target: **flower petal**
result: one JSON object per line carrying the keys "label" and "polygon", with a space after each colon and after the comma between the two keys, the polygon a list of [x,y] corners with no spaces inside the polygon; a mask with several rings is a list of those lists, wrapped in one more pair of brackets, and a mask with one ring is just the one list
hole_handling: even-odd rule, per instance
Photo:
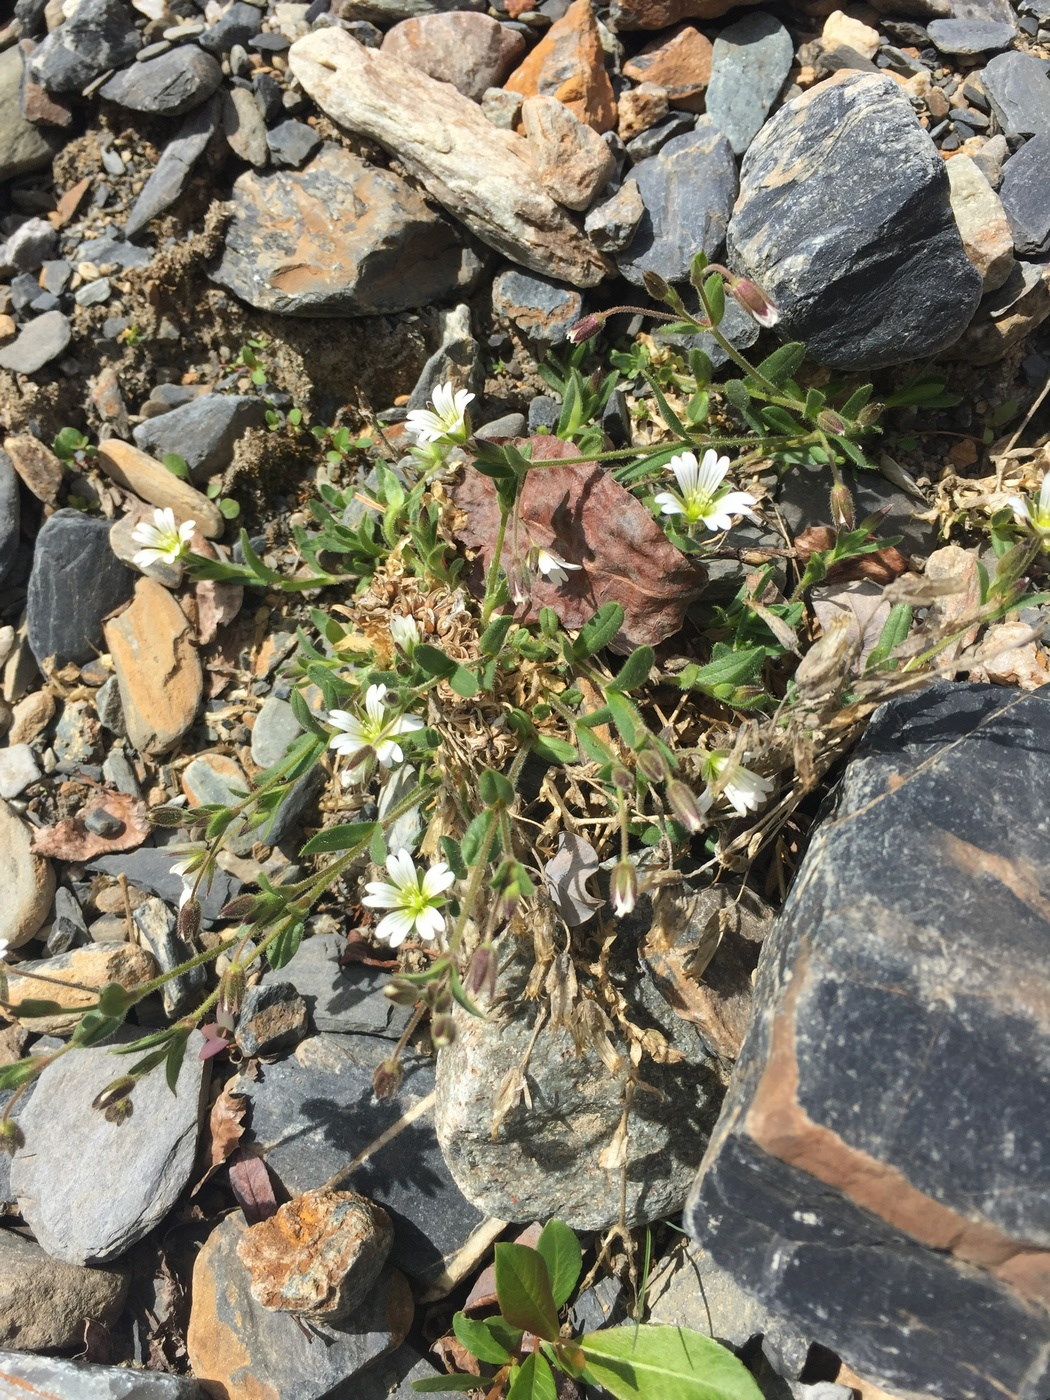
{"label": "flower petal", "polygon": [[434,898],[455,883],[455,874],[445,862],[437,862],[430,866],[422,878],[422,893],[429,898]]}
{"label": "flower petal", "polygon": [[415,921],[412,915],[402,910],[397,910],[386,915],[379,923],[374,931],[374,937],[396,948],[412,933]]}
{"label": "flower petal", "polygon": [[418,933],[421,938],[428,941],[433,939],[444,930],[445,924],[444,918],[434,907],[426,907],[415,916],[415,926]]}
{"label": "flower petal", "polygon": [[397,887],[384,881],[371,881],[366,884],[367,893],[361,900],[362,904],[368,907],[385,909],[400,908],[403,902],[403,891]]}

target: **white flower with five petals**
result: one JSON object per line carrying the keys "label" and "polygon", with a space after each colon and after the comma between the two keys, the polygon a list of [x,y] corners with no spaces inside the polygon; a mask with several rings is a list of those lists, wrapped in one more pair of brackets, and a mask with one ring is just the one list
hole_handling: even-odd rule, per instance
{"label": "white flower with five petals", "polygon": [[397,736],[417,731],[424,727],[424,721],[417,716],[406,714],[394,714],[386,704],[387,686],[373,683],[366,691],[364,706],[365,714],[363,719],[342,710],[331,710],[327,717],[339,732],[332,736],[329,746],[339,754],[351,756],[351,768],[359,767],[372,753],[381,765],[388,768],[403,761],[404,755],[401,746],[396,742]]}
{"label": "white flower with five petals", "polygon": [[432,941],[444,928],[445,920],[439,909],[445,904],[444,893],[454,882],[455,876],[446,863],[437,861],[424,872],[417,869],[410,854],[404,849],[391,854],[385,862],[390,881],[371,881],[366,884],[366,894],[361,903],[368,907],[389,910],[376,927],[375,936],[395,949],[414,932],[425,941]]}
{"label": "white flower with five petals", "polygon": [[723,484],[730,465],[728,457],[718,457],[713,449],[708,449],[699,463],[693,453],[687,452],[673,457],[667,465],[677,480],[679,490],[656,493],[654,499],[663,514],[682,515],[689,524],[701,522],[711,531],[727,530],[732,526],[734,516],[750,512],[757,499],[748,492],[728,490]]}
{"label": "white flower with five petals", "polygon": [[196,522],[191,519],[177,525],[172,508],[154,509],[152,522],[142,521],[132,530],[132,540],[143,547],[133,556],[132,561],[137,567],[144,569],[158,563],[174,563],[182,558],[196,529]]}
{"label": "white flower with five petals", "polygon": [[450,382],[436,386],[430,409],[419,409],[409,412],[406,419],[406,431],[421,443],[445,442],[451,444],[464,443],[470,435],[471,429],[467,408],[476,395],[464,389],[456,390]]}
{"label": "white flower with five petals", "polygon": [[742,817],[763,805],[774,788],[773,781],[754,772],[732,757],[730,750],[713,750],[704,760],[700,771],[707,785],[701,798],[701,809],[706,812],[719,794]]}

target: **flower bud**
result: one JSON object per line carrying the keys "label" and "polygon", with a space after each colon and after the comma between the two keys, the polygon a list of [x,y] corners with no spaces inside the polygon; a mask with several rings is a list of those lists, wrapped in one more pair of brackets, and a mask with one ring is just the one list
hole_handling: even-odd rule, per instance
{"label": "flower bud", "polygon": [[638,891],[637,872],[634,864],[628,860],[620,860],[613,869],[611,884],[611,895],[614,915],[620,917],[630,913],[634,909],[637,899]]}
{"label": "flower bud", "polygon": [[837,482],[830,491],[830,507],[832,522],[835,528],[851,531],[855,528],[855,515],[853,497],[848,487],[843,482]]}
{"label": "flower bud", "polygon": [[200,901],[195,897],[189,897],[179,909],[177,927],[179,937],[186,943],[193,943],[201,929],[202,913]]}
{"label": "flower bud", "polygon": [[226,1025],[232,1030],[242,1006],[246,989],[246,977],[244,969],[234,966],[225,971],[220,980],[216,1014],[217,1024]]}
{"label": "flower bud", "polygon": [[218,912],[221,919],[243,921],[255,911],[257,896],[246,894],[237,897],[229,902]]}
{"label": "flower bud", "polygon": [[396,978],[392,978],[382,989],[384,995],[396,1005],[410,1007],[414,1006],[420,998],[420,994],[415,985],[399,982]]}
{"label": "flower bud", "polygon": [[610,775],[613,785],[620,790],[626,792],[633,790],[634,786],[634,779],[629,770],[622,765],[615,765],[612,770]]}
{"label": "flower bud", "polygon": [[161,805],[148,810],[148,819],[152,825],[167,828],[177,828],[187,823],[190,815],[186,808],[172,805]]}
{"label": "flower bud", "polygon": [[655,783],[660,783],[666,781],[670,775],[669,767],[665,758],[659,750],[651,748],[645,748],[636,753],[636,763],[646,778]]}
{"label": "flower bud", "polygon": [[768,296],[752,280],[745,278],[738,278],[730,282],[729,291],[759,325],[767,328],[777,324],[780,318],[778,309]]}
{"label": "flower bud", "polygon": [[446,1048],[452,1044],[456,1037],[456,1028],[453,1016],[446,1014],[441,1014],[433,1017],[431,1023],[431,1040],[436,1049]]}
{"label": "flower bud", "polygon": [[643,274],[643,281],[647,294],[655,300],[664,301],[670,290],[668,282],[659,274],[651,270],[646,270]]}
{"label": "flower bud", "polygon": [[402,1067],[396,1059],[391,1058],[384,1061],[378,1066],[373,1075],[372,1086],[375,1097],[380,1100],[391,1099],[397,1092],[403,1076]]}
{"label": "flower bud", "polygon": [[585,317],[571,327],[567,334],[567,339],[573,344],[579,344],[591,339],[600,332],[604,324],[604,317],[592,314]]}
{"label": "flower bud", "polygon": [[844,419],[835,411],[825,408],[817,415],[816,424],[823,431],[835,435],[841,435],[846,431],[847,425]]}
{"label": "flower bud", "polygon": [[465,989],[471,994],[490,1001],[495,997],[498,960],[495,950],[491,944],[485,944],[474,951],[464,979]]}
{"label": "flower bud", "polygon": [[674,815],[689,832],[695,833],[701,830],[705,824],[701,805],[692,790],[680,780],[673,780],[666,785],[665,794]]}
{"label": "flower bud", "polygon": [[8,1118],[0,1119],[0,1152],[12,1155],[24,1145],[24,1134],[15,1120]]}
{"label": "flower bud", "polygon": [[133,1104],[130,1097],[124,1097],[107,1107],[104,1111],[103,1115],[106,1121],[118,1127],[133,1115]]}

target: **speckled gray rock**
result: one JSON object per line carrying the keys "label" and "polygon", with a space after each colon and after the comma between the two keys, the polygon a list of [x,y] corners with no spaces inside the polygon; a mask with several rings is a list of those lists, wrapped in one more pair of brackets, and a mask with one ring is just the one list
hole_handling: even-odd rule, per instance
{"label": "speckled gray rock", "polygon": [[621,251],[628,245],[646,211],[634,179],[627,179],[613,194],[591,208],[586,215],[584,222],[585,231],[600,251],[613,253]]}
{"label": "speckled gray rock", "polygon": [[0,349],[0,368],[27,375],[35,373],[60,355],[69,345],[71,338],[71,327],[68,319],[60,310],[48,310],[23,325],[15,339]]}
{"label": "speckled gray rock", "polygon": [[353,963],[342,967],[340,958],[346,946],[345,940],[337,934],[316,934],[304,939],[294,957],[281,969],[264,973],[261,986],[290,983],[304,999],[314,1031],[378,1036],[396,1040],[403,1030],[407,1017],[406,1009],[395,1006],[381,991],[388,978],[380,970]]}
{"label": "speckled gray rock", "polygon": [[1040,255],[1050,251],[1050,130],[1026,142],[1004,166],[999,195],[1013,234],[1015,250],[1020,254]]}
{"label": "speckled gray rock", "polygon": [[60,666],[68,662],[84,663],[103,650],[102,619],[131,598],[136,576],[113,555],[109,546],[109,521],[64,508],[47,519],[37,538],[27,597],[27,620],[30,646],[39,664],[52,655]]}
{"label": "speckled gray rock", "polygon": [[0,1375],[14,1387],[8,1394],[15,1397],[35,1395],[61,1397],[74,1400],[208,1400],[207,1394],[192,1380],[170,1374],[134,1370],[124,1367],[97,1366],[55,1358],[0,1350]]}
{"label": "speckled gray rock", "polygon": [[253,93],[249,89],[234,87],[222,93],[222,118],[224,135],[233,152],[256,169],[262,169],[269,161],[269,152],[265,122]]}
{"label": "speckled gray rock", "polygon": [[0,183],[41,168],[49,163],[59,142],[58,134],[49,134],[47,129],[38,127],[22,116],[19,95],[23,72],[23,57],[18,45],[13,45],[0,53]]}
{"label": "speckled gray rock", "polygon": [[672,283],[687,278],[692,258],[701,248],[712,259],[721,251],[737,190],[736,162],[729,142],[708,118],[700,118],[694,130],[671,139],[655,155],[634,165],[631,174],[646,209],[633,237],[616,261],[622,275],[636,285],[642,285],[644,272],[653,271]]}
{"label": "speckled gray rock", "polygon": [[274,981],[266,985],[256,985],[246,991],[239,1015],[236,1034],[237,1045],[244,1056],[272,1055],[297,1043],[308,1034],[308,1014],[305,1001],[292,983]]}
{"label": "speckled gray rock", "polygon": [[[105,1326],[113,1324],[119,1315],[127,1292],[127,1276],[117,1269],[89,1269],[52,1259],[38,1244],[8,1229],[0,1230],[0,1345],[19,1351],[73,1348],[83,1343],[85,1321],[90,1319]],[[0,1388],[3,1384],[3,1368],[0,1362]]]}
{"label": "speckled gray rock", "polygon": [[109,1048],[89,1048],[56,1060],[42,1072],[33,1098],[18,1120],[25,1140],[11,1163],[11,1188],[37,1241],[54,1257],[73,1264],[104,1263],[118,1258],[162,1220],[188,1182],[193,1165],[204,1098],[206,1063],[198,1059],[203,1036],[192,1033],[173,1095],[162,1069],[143,1077],[134,1088],[132,1116],[117,1126],[91,1105],[96,1096],[126,1070],[129,1061],[113,1055]]}
{"label": "speckled gray rock", "polygon": [[[178,936],[175,913],[158,897],[151,897],[134,909],[132,916],[139,944],[153,954],[162,972],[169,972],[194,955],[195,950]],[[203,998],[207,990],[208,978],[205,967],[196,967],[165,983],[161,991],[164,1013],[172,1019],[189,1010]]]}
{"label": "speckled gray rock", "polygon": [[981,82],[991,108],[1003,133],[1028,137],[1038,134],[1050,134],[1050,81],[1044,64],[1032,55],[1014,51],[993,57],[981,72]]}
{"label": "speckled gray rock", "polygon": [[251,754],[253,762],[263,769],[269,768],[283,758],[291,745],[303,732],[289,703],[272,694],[267,697],[256,717],[251,739]]}
{"label": "speckled gray rock", "polygon": [[838,1353],[852,1368],[893,1394],[952,1396],[954,1400],[1040,1400],[1050,1383],[1050,1317],[1044,1305],[1050,1232],[1045,1117],[1050,1019],[1044,990],[1050,969],[1050,919],[1030,873],[1045,866],[1050,805],[1050,699],[1003,687],[938,683],[878,711],[815,833],[759,965],[752,1022],[684,1220],[717,1263],[767,1306]]}
{"label": "speckled gray rock", "polygon": [[141,46],[141,39],[134,25],[134,12],[121,0],[82,0],[71,17],[50,33],[36,49],[29,62],[29,72],[32,78],[52,93],[76,93],[105,72],[131,62]]}
{"label": "speckled gray rock", "polygon": [[33,273],[38,272],[43,262],[55,258],[58,244],[58,233],[48,221],[38,218],[30,218],[12,232],[0,250],[0,263],[5,269]]}
{"label": "speckled gray rock", "polygon": [[17,559],[20,533],[20,503],[18,477],[6,452],[0,451],[0,584],[8,576]]}
{"label": "speckled gray rock", "polygon": [[949,186],[942,159],[898,85],[886,76],[841,72],[788,103],[766,124],[743,160],[740,194],[728,232],[728,264],[760,285],[780,309],[779,335],[804,342],[816,361],[849,369],[871,369],[933,355],[955,343],[972,318],[981,295],[981,276],[967,258],[951,207]]}
{"label": "speckled gray rock", "polygon": [[101,97],[131,111],[167,116],[181,116],[203,102],[219,87],[222,76],[221,68],[215,58],[193,45],[182,45],[153,59],[134,64],[107,81],[100,90]]}
{"label": "speckled gray rock", "polygon": [[218,57],[227,52],[237,43],[243,47],[261,30],[263,13],[259,7],[241,0],[235,0],[216,22],[209,26],[199,37],[197,41],[201,48]]}
{"label": "speckled gray rock", "polygon": [[[434,1087],[433,1062],[412,1052],[401,1057],[405,1076],[395,1097],[378,1102],[372,1095],[372,1074],[391,1053],[391,1042],[380,1037],[323,1034],[301,1042],[293,1054],[275,1063],[262,1065],[257,1079],[239,1075],[231,1084],[233,1091],[249,1096],[252,1128],[243,1140],[260,1146],[268,1166],[291,1195],[320,1186]],[[443,1160],[429,1117],[423,1117],[356,1171],[348,1186],[382,1205],[394,1221],[395,1239],[390,1261],[417,1279],[435,1279],[484,1218],[456,1187]],[[289,966],[281,970],[281,977],[289,981]]]}
{"label": "speckled gray rock", "polygon": [[262,427],[265,422],[265,402],[253,396],[211,393],[199,397],[158,417],[146,420],[133,429],[133,436],[138,447],[160,460],[168,453],[177,453],[186,461],[191,477],[198,483],[229,465],[238,441],[249,429]]}
{"label": "speckled gray rock", "polygon": [[953,19],[932,20],[926,27],[930,38],[940,52],[956,55],[973,55],[1007,49],[1018,32],[1013,24],[992,20]]}
{"label": "speckled gray rock", "polygon": [[189,114],[176,135],[165,147],[158,162],[138,197],[124,226],[125,237],[132,238],[144,229],[151,220],[168,208],[179,198],[194,165],[206,148],[218,125],[219,101],[216,97]]}
{"label": "speckled gray rock", "polygon": [[705,106],[712,123],[725,134],[736,155],[744,152],[762,126],[786,79],[794,57],[794,43],[786,28],[774,17],[761,10],[743,16],[720,32],[713,45],[710,80],[707,89]]}
{"label": "speckled gray rock", "polygon": [[414,189],[391,171],[374,168],[343,148],[328,143],[303,171],[260,175],[247,172],[234,181],[231,219],[221,260],[212,275],[214,280],[258,309],[293,315],[328,316],[384,314],[428,304],[468,285],[478,265],[476,257],[463,249],[452,226],[433,212]]}
{"label": "speckled gray rock", "polygon": [[492,306],[496,313],[507,318],[529,338],[539,343],[554,344],[562,342],[568,331],[581,317],[583,304],[580,293],[550,279],[515,268],[505,268],[494,279],[492,289]]}
{"label": "speckled gray rock", "polygon": [[321,144],[321,137],[314,129],[303,122],[288,120],[277,125],[267,132],[266,140],[274,165],[279,168],[299,169],[316,153]]}

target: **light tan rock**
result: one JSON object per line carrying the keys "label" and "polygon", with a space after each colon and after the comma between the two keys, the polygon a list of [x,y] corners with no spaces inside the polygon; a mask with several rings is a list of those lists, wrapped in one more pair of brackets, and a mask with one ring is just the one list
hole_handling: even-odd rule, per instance
{"label": "light tan rock", "polygon": [[543,183],[558,202],[576,212],[587,209],[612,176],[616,167],[615,156],[600,135],[577,118],[567,106],[552,97],[538,96],[524,99],[521,116],[530,156]]}
{"label": "light tan rock", "polygon": [[16,471],[32,494],[45,503],[56,504],[63,479],[62,463],[52,450],[37,439],[29,435],[6,436],[3,446]]}
{"label": "light tan rock", "polygon": [[[998,362],[1016,345],[1050,318],[1050,273],[1046,268],[1037,269],[1019,263],[1017,271],[1026,270],[1025,286],[1021,294],[993,314],[986,311],[980,311],[959,341],[947,353],[951,359],[982,365]],[[1030,273],[1036,274],[1029,284]]]}
{"label": "light tan rock", "polygon": [[55,890],[55,876],[49,860],[31,851],[32,829],[4,803],[0,800],[0,889],[4,892],[0,905],[0,939],[6,940],[12,949],[21,947],[38,932],[50,912]]}
{"label": "light tan rock", "polygon": [[618,110],[618,124],[617,133],[624,142],[628,141],[659,122],[668,114],[669,108],[668,96],[665,90],[650,83],[644,83],[621,94]]}
{"label": "light tan rock", "polygon": [[119,485],[153,506],[172,509],[178,523],[194,520],[203,536],[212,539],[220,537],[226,522],[217,507],[189,483],[177,477],[153,457],[131,444],[112,438],[99,444],[97,461],[106,474]]}
{"label": "light tan rock", "polygon": [[41,690],[28,695],[14,707],[11,729],[8,738],[11,744],[29,743],[39,735],[47,727],[54,715],[56,706],[55,698],[49,691]]}
{"label": "light tan rock", "polygon": [[424,185],[430,195],[480,239],[522,266],[582,288],[595,285],[608,273],[608,264],[542,185],[530,163],[525,138],[493,126],[475,104],[447,84],[440,83],[394,57],[365,48],[344,31],[326,27],[298,40],[287,53],[292,74],[326,114],[346,129],[384,145]]}
{"label": "light tan rock", "polygon": [[44,1034],[59,1034],[72,1030],[80,1020],[74,1009],[92,1005],[96,999],[95,992],[108,982],[117,982],[128,990],[158,975],[158,966],[151,954],[134,944],[123,943],[114,945],[86,945],[59,956],[21,965],[27,970],[48,977],[46,982],[14,970],[8,975],[9,996],[12,1003],[30,999],[51,1001],[68,1010],[48,1015],[14,1018],[27,1029]]}
{"label": "light tan rock", "polygon": [[861,21],[849,16],[841,10],[835,10],[826,19],[821,36],[825,45],[845,45],[869,60],[873,59],[882,43],[879,32]]}
{"label": "light tan rock", "polygon": [[945,164],[950,188],[950,201],[967,256],[982,275],[985,293],[996,290],[1007,281],[1015,265],[1012,232],[1001,200],[973,159],[965,155],[956,155]]}
{"label": "light tan rock", "polygon": [[0,343],[5,344],[16,337],[18,328],[16,322],[13,317],[7,314],[0,314]]}
{"label": "light tan rock", "polygon": [[189,622],[172,595],[157,582],[143,578],[136,585],[133,601],[121,614],[105,623],[104,634],[117,678],[128,736],[140,753],[159,754],[172,748],[193,723],[203,695],[202,670]]}
{"label": "light tan rock", "polygon": [[579,119],[599,132],[612,130],[616,123],[616,102],[611,82],[604,65],[604,52],[590,0],[573,0],[565,14],[557,20],[520,66],[504,81],[504,88],[526,95],[549,95],[566,104]]}

